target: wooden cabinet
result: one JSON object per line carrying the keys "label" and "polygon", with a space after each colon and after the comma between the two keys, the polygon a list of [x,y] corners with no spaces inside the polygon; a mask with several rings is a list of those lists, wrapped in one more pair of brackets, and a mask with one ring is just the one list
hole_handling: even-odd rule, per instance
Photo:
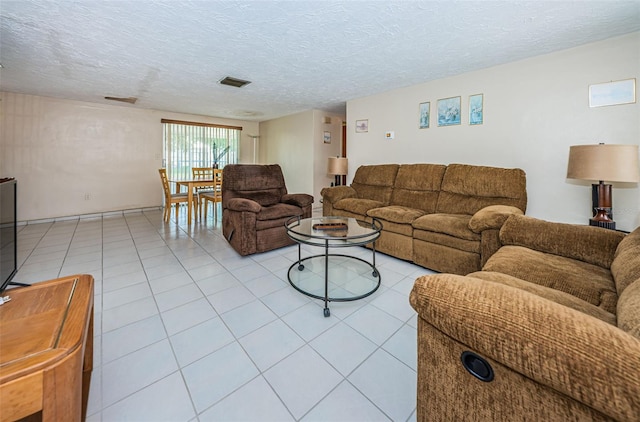
{"label": "wooden cabinet", "polygon": [[0,306],[0,421],[14,421],[34,414],[41,415],[43,421],[81,421],[85,416],[92,368],[93,346],[93,315],[94,281],[91,275],[74,275],[5,291],[4,295],[9,295],[12,300]]}

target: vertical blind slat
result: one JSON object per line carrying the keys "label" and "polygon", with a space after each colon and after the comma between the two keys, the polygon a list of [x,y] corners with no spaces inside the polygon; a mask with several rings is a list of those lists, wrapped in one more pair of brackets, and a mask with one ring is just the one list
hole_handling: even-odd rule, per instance
{"label": "vertical blind slat", "polygon": [[239,141],[241,133],[240,129],[168,123],[163,123],[163,145],[164,162],[169,179],[187,179],[192,177],[192,167],[211,167],[214,163],[215,155],[219,155],[228,147],[226,153],[221,156],[217,166],[221,168],[230,163],[237,163],[239,152]]}

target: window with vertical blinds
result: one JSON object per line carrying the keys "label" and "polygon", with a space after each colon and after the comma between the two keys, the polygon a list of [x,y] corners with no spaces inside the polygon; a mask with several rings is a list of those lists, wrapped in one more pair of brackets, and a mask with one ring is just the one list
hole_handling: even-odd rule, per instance
{"label": "window with vertical blinds", "polygon": [[164,163],[169,179],[190,179],[192,175],[192,167],[215,167],[222,168],[227,164],[237,163],[239,155],[239,143],[242,127],[237,127],[162,119],[163,128],[164,158]]}

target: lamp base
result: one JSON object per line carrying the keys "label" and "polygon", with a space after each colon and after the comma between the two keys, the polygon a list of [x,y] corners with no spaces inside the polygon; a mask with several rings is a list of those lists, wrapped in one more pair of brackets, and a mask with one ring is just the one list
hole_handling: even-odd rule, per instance
{"label": "lamp base", "polygon": [[603,228],[615,230],[616,226],[615,221],[597,221],[593,219],[589,219],[589,225],[592,226],[602,227]]}
{"label": "lamp base", "polygon": [[601,208],[596,208],[596,215],[589,220],[589,225],[592,226],[601,227],[615,230],[615,221],[611,220],[608,215],[607,208]]}
{"label": "lamp base", "polygon": [[[606,188],[610,185],[605,185],[601,188],[599,184],[592,184],[592,214],[594,218],[597,214],[599,208],[604,208],[607,216],[611,220],[613,220],[613,216],[612,212],[611,203],[612,190]],[[601,206],[600,197],[603,196],[603,201]]]}

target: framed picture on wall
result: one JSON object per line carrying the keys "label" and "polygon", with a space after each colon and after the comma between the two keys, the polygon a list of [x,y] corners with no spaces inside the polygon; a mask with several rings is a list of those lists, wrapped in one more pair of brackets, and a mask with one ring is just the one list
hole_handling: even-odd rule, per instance
{"label": "framed picture on wall", "polygon": [[589,85],[589,107],[597,107],[635,103],[636,102],[635,89],[635,78],[631,79],[604,83]]}
{"label": "framed picture on wall", "polygon": [[479,125],[483,124],[483,94],[477,94],[469,96],[469,125]]}
{"label": "framed picture on wall", "polygon": [[438,121],[438,126],[442,126],[461,125],[461,96],[456,96],[458,97],[454,97],[439,99],[437,103]]}
{"label": "framed picture on wall", "polygon": [[325,144],[330,144],[331,142],[331,132],[327,131],[324,131],[323,135],[323,139]]}
{"label": "framed picture on wall", "polygon": [[364,133],[368,132],[368,119],[365,119],[361,120],[356,120],[356,125],[355,129],[356,133]]}
{"label": "framed picture on wall", "polygon": [[419,127],[420,129],[429,128],[430,122],[430,102],[424,102],[419,104]]}

